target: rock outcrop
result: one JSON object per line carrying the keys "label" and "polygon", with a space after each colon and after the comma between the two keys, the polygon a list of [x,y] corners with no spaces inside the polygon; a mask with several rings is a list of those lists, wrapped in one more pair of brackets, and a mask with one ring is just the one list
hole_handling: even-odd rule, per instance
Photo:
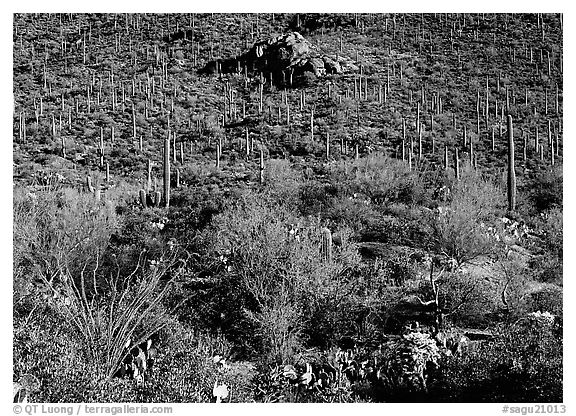
{"label": "rock outcrop", "polygon": [[243,72],[245,68],[249,73],[260,72],[268,79],[271,73],[274,83],[290,86],[293,82],[297,83],[296,78],[304,76],[313,77],[322,77],[329,74],[338,74],[360,70],[350,58],[341,56],[324,54],[315,46],[307,40],[298,32],[291,32],[286,34],[274,37],[267,40],[256,42],[246,53],[236,58],[215,62],[211,62],[200,72],[217,73]]}
{"label": "rock outcrop", "polygon": [[254,63],[256,68],[265,72],[271,72],[275,74],[284,72],[287,73],[291,72],[295,75],[299,75],[305,72],[309,72],[319,77],[329,74],[339,74],[345,72],[358,70],[358,68],[350,59],[336,55],[330,56],[322,53],[298,32],[290,32],[290,33],[278,36],[265,41],[257,42],[253,46],[244,56],[246,61]]}

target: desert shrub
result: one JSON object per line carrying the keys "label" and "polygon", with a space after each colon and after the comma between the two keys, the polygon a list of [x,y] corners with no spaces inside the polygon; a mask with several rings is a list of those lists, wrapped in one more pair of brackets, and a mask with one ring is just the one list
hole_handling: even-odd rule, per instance
{"label": "desert shrub", "polygon": [[161,341],[158,346],[159,354],[148,382],[141,388],[136,388],[133,381],[123,395],[119,395],[120,392],[109,389],[110,401],[159,402],[177,402],[181,403],[202,402],[214,402],[212,391],[215,383],[224,384],[229,388],[231,395],[224,401],[241,402],[252,402],[251,380],[253,376],[253,371],[251,366],[245,363],[228,363],[226,368],[214,362],[212,358],[216,355],[227,357],[231,347],[221,336],[209,334],[191,330],[172,320],[161,333]]}
{"label": "desert shrub", "polygon": [[95,200],[92,194],[85,194],[70,188],[55,188],[45,191],[33,191],[18,187],[14,193],[14,248],[14,279],[16,288],[23,288],[35,281],[57,281],[65,268],[76,274],[87,264],[91,264],[94,253],[103,253],[106,249],[111,235],[117,226],[118,221],[113,204]]}
{"label": "desert shrub", "polygon": [[496,246],[496,239],[484,230],[483,223],[492,223],[504,203],[504,197],[501,191],[489,181],[482,179],[476,172],[466,172],[453,190],[449,204],[434,211],[430,214],[431,236],[431,248],[437,253],[455,260],[457,267],[470,262],[480,257],[494,253]]}
{"label": "desert shrub", "polygon": [[490,323],[494,312],[498,311],[501,305],[499,305],[500,297],[497,289],[497,285],[487,281],[483,275],[479,274],[478,270],[462,272],[449,273],[442,277],[441,292],[441,300],[442,307],[446,314],[447,319],[453,324],[476,327],[481,327]]}
{"label": "desert shrub", "polygon": [[467,401],[476,402],[491,401],[530,402],[562,402],[562,346],[561,327],[544,317],[526,316],[513,325],[502,325],[495,330],[496,336],[494,340],[484,341],[474,347],[463,356],[447,358],[442,366],[441,379],[431,390],[432,395],[441,401]]}
{"label": "desert shrub", "polygon": [[302,215],[317,215],[325,212],[330,201],[336,192],[337,191],[333,188],[315,181],[312,181],[305,183],[300,187],[299,198],[299,210]]}
{"label": "desert shrub", "polygon": [[320,254],[320,224],[315,220],[302,220],[281,207],[271,205],[259,195],[247,193],[244,200],[215,218],[213,228],[208,231],[211,236],[211,257],[220,259],[225,265],[221,270],[221,274],[231,288],[244,296],[241,309],[242,319],[254,325],[268,352],[270,359],[281,362],[286,360],[302,347],[306,337],[302,330],[314,327],[307,322],[321,299],[332,297],[343,299],[336,294],[348,283],[343,275],[350,266],[358,262],[357,256],[344,237],[341,247],[334,247],[334,262],[325,263]]}
{"label": "desert shrub", "polygon": [[537,212],[542,212],[555,207],[562,207],[563,195],[563,180],[562,165],[560,164],[548,169],[543,172],[537,173],[533,179],[527,183],[527,189],[529,189],[530,199],[534,208]]}
{"label": "desert shrub", "polygon": [[312,86],[316,83],[317,79],[313,72],[308,71],[304,71],[304,72],[297,75],[293,77],[293,86],[299,88],[303,88]]}
{"label": "desert shrub", "polygon": [[498,270],[501,274],[502,278],[497,290],[501,295],[501,307],[506,311],[507,319],[512,320],[517,319],[526,313],[530,311],[530,306],[527,307],[527,295],[534,283],[532,274],[525,263],[511,258],[500,262]]}
{"label": "desert shrub", "polygon": [[355,230],[360,230],[366,227],[376,215],[369,201],[355,195],[356,196],[347,197],[331,198],[331,199],[322,217],[328,220],[330,223],[339,225],[349,227]]}
{"label": "desert shrub", "polygon": [[332,183],[339,185],[342,194],[349,196],[356,193],[366,195],[374,204],[388,204],[392,202],[400,202],[408,204],[414,204],[421,203],[423,199],[424,187],[417,173],[410,171],[405,163],[382,155],[374,154],[351,163],[345,162],[332,165],[329,174],[329,178]]}
{"label": "desert shrub", "polygon": [[31,401],[38,402],[102,402],[213,402],[212,391],[215,382],[226,384],[233,394],[229,401],[246,402],[251,401],[253,396],[250,384],[253,373],[252,367],[244,363],[234,363],[226,369],[213,362],[212,357],[217,354],[227,357],[230,350],[229,344],[219,336],[189,330],[173,320],[168,320],[165,327],[159,332],[158,354],[152,370],[148,372],[143,386],[137,386],[135,380],[103,377],[96,363],[86,359],[78,345],[75,332],[62,313],[48,304],[37,309],[24,326],[24,317],[15,318],[14,347],[14,376],[17,380],[22,374],[31,374],[41,381],[40,388],[29,396]]}
{"label": "desert shrub", "polygon": [[563,276],[563,212],[561,208],[553,208],[548,211],[541,213],[535,222],[535,227],[542,239],[542,243],[535,247],[539,252],[534,258],[531,264],[538,279],[544,282],[550,282],[561,283]]}
{"label": "desert shrub", "polygon": [[22,314],[15,307],[14,324],[13,359],[14,375],[16,381],[22,374],[30,374],[41,380],[40,390],[31,394],[30,400],[37,402],[64,402],[85,401],[86,385],[90,383],[90,373],[93,368],[82,358],[70,325],[65,318],[56,308],[45,301],[36,298],[35,303],[36,308],[29,313]]}
{"label": "desert shrub", "polygon": [[557,316],[562,317],[563,311],[563,295],[562,288],[554,285],[545,285],[539,289],[530,293],[525,296],[525,307],[527,312],[547,312]]}
{"label": "desert shrub", "polygon": [[289,207],[293,207],[298,203],[297,199],[300,187],[302,184],[302,179],[300,174],[292,168],[287,160],[279,159],[271,159],[266,162],[265,177],[265,182],[266,190],[272,198],[285,204]]}

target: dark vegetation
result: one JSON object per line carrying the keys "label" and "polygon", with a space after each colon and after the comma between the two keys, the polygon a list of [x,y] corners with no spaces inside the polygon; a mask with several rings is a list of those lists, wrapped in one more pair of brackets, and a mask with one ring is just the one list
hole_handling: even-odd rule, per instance
{"label": "dark vegetation", "polygon": [[[562,16],[545,14],[423,15],[153,15],[18,14],[14,16],[14,381],[32,374],[40,383],[29,395],[32,401],[61,402],[153,401],[194,402],[214,400],[213,386],[226,383],[232,394],[223,401],[312,401],[316,402],[427,401],[562,402],[562,142]],[[297,73],[290,84],[237,60],[257,42],[297,29],[325,55],[350,58],[360,71],[317,76],[310,72]],[[129,378],[112,377],[125,356],[125,343],[135,344],[153,338],[159,352],[142,385]],[[507,203],[507,113],[513,116],[516,150],[517,204],[512,211]],[[167,137],[171,167],[169,209],[163,182],[163,148]],[[454,151],[459,151],[459,178],[455,174]]]}

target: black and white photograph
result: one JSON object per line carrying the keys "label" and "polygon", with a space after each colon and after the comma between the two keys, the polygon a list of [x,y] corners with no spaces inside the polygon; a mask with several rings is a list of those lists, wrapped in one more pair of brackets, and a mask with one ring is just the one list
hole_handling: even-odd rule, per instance
{"label": "black and white photograph", "polygon": [[[153,413],[172,413],[164,404],[217,403],[430,404],[430,415],[437,404],[505,404],[486,414],[569,413],[566,405],[563,300],[564,15],[556,5],[547,12],[387,12],[383,3],[379,12],[190,12],[190,3],[179,12],[79,13],[12,12],[12,97],[6,110],[11,120],[12,193],[11,224],[12,284],[12,381],[14,414],[72,414],[62,404],[86,404],[73,414],[105,413],[106,408],[88,408],[88,403],[150,405]],[[29,413],[27,403],[53,404]]]}

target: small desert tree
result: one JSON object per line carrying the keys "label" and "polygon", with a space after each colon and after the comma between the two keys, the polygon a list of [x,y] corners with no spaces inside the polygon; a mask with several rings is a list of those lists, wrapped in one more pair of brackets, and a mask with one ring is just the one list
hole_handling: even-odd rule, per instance
{"label": "small desert tree", "polygon": [[226,278],[239,283],[240,290],[244,291],[255,307],[244,307],[244,316],[254,322],[269,349],[270,358],[277,361],[286,361],[302,347],[303,331],[309,318],[326,297],[336,299],[345,295],[344,286],[348,284],[343,277],[350,265],[359,260],[349,244],[333,251],[333,257],[329,259],[322,255],[322,228],[317,220],[304,220],[293,215],[284,208],[265,200],[265,196],[248,193],[242,202],[214,219],[215,228],[209,231],[213,236],[215,256],[219,253],[226,265]]}
{"label": "small desert tree", "polygon": [[484,179],[476,172],[470,171],[463,174],[462,180],[455,184],[450,202],[445,206],[439,208],[430,216],[431,234],[431,247],[437,254],[442,255],[453,262],[456,268],[480,258],[494,253],[497,248],[497,242],[492,234],[488,230],[490,223],[495,219],[498,212],[504,204],[504,196],[501,190],[489,181]]}

